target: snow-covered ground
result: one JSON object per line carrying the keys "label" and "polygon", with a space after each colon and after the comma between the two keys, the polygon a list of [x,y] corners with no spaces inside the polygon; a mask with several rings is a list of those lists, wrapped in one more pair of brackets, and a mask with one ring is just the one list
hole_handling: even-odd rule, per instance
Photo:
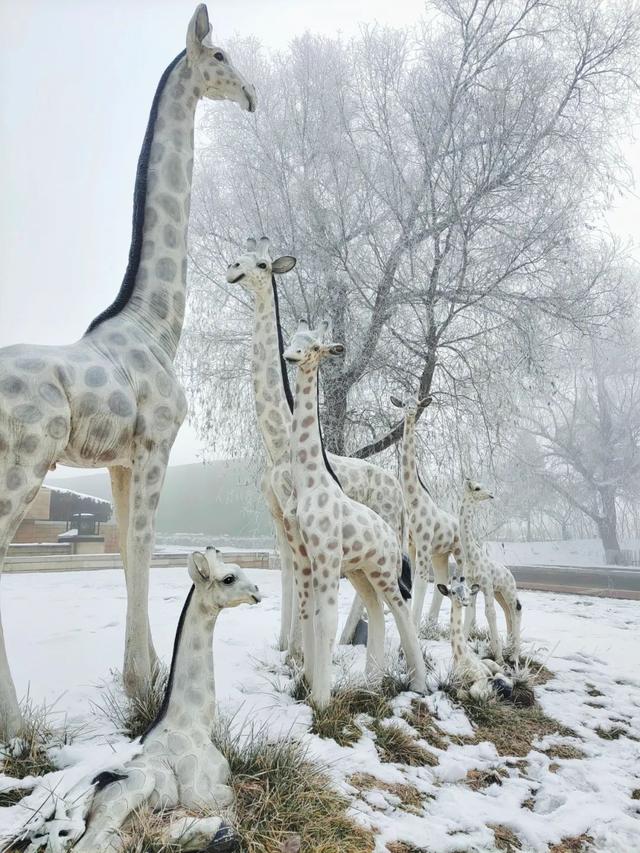
{"label": "snow-covered ground", "polygon": [[[572,540],[521,542],[492,542],[487,544],[492,556],[508,565],[553,565],[580,566],[599,566],[606,565],[602,543],[599,539],[580,539]],[[622,549],[640,556],[640,541],[635,539],[620,542]]]}
{"label": "snow-covered ground", "polygon": [[[526,766],[499,757],[492,743],[450,745],[445,752],[429,747],[439,758],[438,766],[413,768],[381,763],[370,736],[364,736],[351,748],[309,734],[310,710],[277,688],[287,685],[280,654],[274,648],[279,616],[279,573],[258,570],[250,572],[266,597],[260,606],[224,612],[218,621],[214,645],[217,693],[223,713],[235,716],[235,724],[266,725],[274,735],[298,736],[329,766],[336,782],[353,800],[354,817],[377,830],[379,853],[385,850],[385,841],[402,840],[431,851],[496,850],[491,824],[507,825],[519,836],[523,850],[543,851],[564,837],[589,833],[597,850],[624,853],[640,849],[640,811],[630,792],[640,787],[640,739],[640,712],[640,647],[638,602],[522,591],[524,637],[557,676],[537,691],[544,711],[575,731],[579,739],[550,737],[540,747],[559,741],[579,746],[586,756],[583,760],[552,758],[537,749],[528,755]],[[111,680],[110,670],[122,666],[126,588],[121,571],[64,574],[14,575],[2,579],[2,608],[8,652],[19,693],[28,691],[35,702],[55,703],[55,710],[85,724],[85,731],[109,735],[109,726],[91,710],[91,702],[99,699],[102,684]],[[151,621],[158,652],[169,661],[177,619],[190,585],[185,569],[161,569],[151,573]],[[409,782],[426,796],[423,815],[402,811],[393,796],[375,791],[363,798],[347,782],[349,775],[367,772],[388,783]],[[442,693],[429,700],[439,711],[443,731],[471,732],[463,711],[453,708]],[[463,784],[468,770],[506,766],[510,776],[478,792]],[[361,673],[364,665],[363,649],[339,649],[338,656],[344,666]],[[443,641],[426,644],[444,670],[448,661],[448,644]],[[602,739],[594,729],[619,726],[629,734],[614,740]],[[347,584],[341,589],[341,616],[345,618],[352,596]],[[534,791],[534,810],[521,807]],[[596,698],[586,692],[589,684],[602,694]],[[396,699],[399,708],[409,702],[409,696]]]}

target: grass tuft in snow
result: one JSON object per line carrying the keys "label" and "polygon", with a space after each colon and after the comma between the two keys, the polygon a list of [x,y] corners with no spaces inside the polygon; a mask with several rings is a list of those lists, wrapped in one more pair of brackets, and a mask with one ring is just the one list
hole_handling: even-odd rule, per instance
{"label": "grass tuft in snow", "polygon": [[606,728],[599,726],[595,728],[596,735],[597,733],[600,738],[607,740],[618,740],[620,737],[629,735],[627,729],[618,726],[614,726],[610,728]]}
{"label": "grass tuft in snow", "polygon": [[141,808],[133,813],[119,834],[119,853],[182,853],[182,845],[177,841],[167,840],[168,818],[164,812],[154,812],[147,808]]}
{"label": "grass tuft in snow", "polygon": [[243,853],[262,853],[282,850],[292,837],[300,835],[300,849],[322,853],[372,853],[375,844],[372,833],[355,824],[347,814],[350,804],[334,787],[324,768],[310,760],[304,746],[292,739],[271,741],[264,730],[231,735],[228,725],[219,725],[215,742],[230,764],[232,785],[235,795],[235,829],[239,836]]}
{"label": "grass tuft in snow", "polygon": [[[411,692],[411,675],[407,670],[404,660],[404,656],[398,653],[390,660],[382,674],[379,685],[376,686],[376,690],[388,699],[393,699],[402,693]],[[432,657],[422,648],[421,650],[427,673],[434,671],[435,666]]]}
{"label": "grass tuft in snow", "polygon": [[529,754],[536,739],[553,734],[571,737],[576,737],[575,732],[563,726],[545,714],[539,706],[519,708],[510,703],[502,702],[492,698],[484,701],[478,701],[468,698],[460,702],[475,727],[475,743],[485,740],[493,742],[499,755],[523,757]]}
{"label": "grass tuft in snow", "polygon": [[[70,733],[65,724],[60,730],[51,724],[52,709],[45,704],[35,705],[28,696],[21,705],[21,711],[24,722],[20,737],[0,748],[0,759],[3,773],[14,778],[22,779],[27,776],[42,776],[57,769],[51,759],[49,753],[52,748],[62,746],[70,740]],[[10,792],[4,792],[3,798],[10,798]],[[22,797],[29,792],[22,789]],[[16,795],[14,802],[22,798]]]}
{"label": "grass tuft in snow", "polygon": [[362,731],[355,718],[362,713],[377,720],[391,716],[392,710],[387,698],[376,691],[363,687],[350,687],[346,686],[337,688],[332,695],[330,704],[324,710],[312,706],[313,718],[311,732],[323,738],[334,739],[340,746],[349,746],[356,742],[362,736]]}
{"label": "grass tuft in snow", "polygon": [[405,842],[390,842],[392,843],[387,843],[386,848],[389,853],[428,853],[427,848],[420,848]]}
{"label": "grass tuft in snow", "polygon": [[577,747],[570,744],[556,744],[542,751],[551,758],[570,759],[582,759],[586,758],[586,753]]}
{"label": "grass tuft in snow", "polygon": [[414,767],[423,766],[436,766],[439,762],[437,756],[423,748],[407,730],[396,722],[386,723],[380,720],[375,720],[371,728],[375,736],[375,745],[381,761],[388,763],[398,763]]}
{"label": "grass tuft in snow", "polygon": [[640,800],[640,788],[635,788],[631,793],[631,799],[636,800]]}
{"label": "grass tuft in snow", "polygon": [[365,792],[373,790],[378,790],[386,792],[399,800],[399,809],[414,814],[422,814],[425,800],[428,795],[423,795],[415,786],[404,783],[391,783],[385,782],[368,773],[355,773],[347,779],[348,783],[361,792]]}
{"label": "grass tuft in snow", "polygon": [[551,845],[548,849],[549,853],[585,853],[592,848],[594,839],[586,833],[578,836],[564,838],[557,844]]}
{"label": "grass tuft in snow", "polygon": [[427,620],[423,622],[419,630],[419,639],[430,641],[449,640],[450,636],[450,628],[448,624],[442,624]]}
{"label": "grass tuft in snow", "polygon": [[407,723],[416,731],[420,738],[426,741],[431,745],[437,748],[445,750],[448,748],[448,741],[447,737],[438,726],[433,716],[426,705],[422,700],[417,699],[412,701],[410,710],[405,712],[403,716]]}
{"label": "grass tuft in snow", "polygon": [[143,734],[155,719],[162,704],[167,686],[169,673],[167,668],[160,663],[154,670],[149,684],[145,690],[137,696],[132,698],[127,696],[124,690],[121,673],[113,671],[114,684],[105,686],[99,701],[93,704],[94,709],[109,720],[119,732],[131,739],[135,739]]}
{"label": "grass tuft in snow", "polygon": [[480,791],[494,784],[501,786],[503,778],[507,778],[509,774],[505,767],[499,767],[497,768],[489,768],[484,770],[474,769],[468,770],[466,776],[466,785],[474,791]]}
{"label": "grass tuft in snow", "polygon": [[496,851],[504,851],[504,853],[513,853],[522,849],[522,845],[518,837],[506,826],[499,824],[488,824],[488,827],[494,831],[494,842]]}

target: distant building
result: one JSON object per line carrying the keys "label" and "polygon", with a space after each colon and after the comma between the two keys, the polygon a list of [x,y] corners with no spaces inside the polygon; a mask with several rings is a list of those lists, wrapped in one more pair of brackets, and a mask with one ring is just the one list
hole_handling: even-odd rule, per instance
{"label": "distant building", "polygon": [[110,502],[70,490],[47,486],[43,486],[27,510],[10,547],[10,553],[17,555],[28,555],[34,553],[115,553],[119,550],[117,526],[112,519],[112,507]]}

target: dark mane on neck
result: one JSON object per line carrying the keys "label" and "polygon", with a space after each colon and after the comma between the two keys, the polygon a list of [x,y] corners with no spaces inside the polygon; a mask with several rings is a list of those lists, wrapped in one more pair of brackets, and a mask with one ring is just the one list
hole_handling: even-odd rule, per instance
{"label": "dark mane on neck", "polygon": [[143,237],[144,213],[147,191],[147,183],[150,152],[154,134],[160,99],[170,74],[178,63],[185,55],[187,51],[182,51],[165,70],[159,82],[154,96],[137,166],[134,192],[132,234],[128,263],[120,289],[113,303],[98,315],[90,324],[85,334],[89,333],[105,321],[119,314],[128,303],[132,295],[140,262]]}
{"label": "dark mane on neck", "polygon": [[329,462],[325,447],[320,416],[319,395],[319,378],[318,376],[317,389],[317,397],[316,406],[321,449],[323,460],[327,470],[330,475],[342,490],[342,487],[339,478]]}
{"label": "dark mane on neck", "polygon": [[432,497],[431,493],[429,489],[424,482],[421,475],[419,470],[416,467],[416,473],[418,481],[420,485],[426,492],[430,497]]}
{"label": "dark mane on neck", "polygon": [[141,744],[145,740],[148,735],[159,725],[166,715],[168,708],[172,690],[177,656],[180,644],[181,637],[190,603],[195,590],[195,585],[192,585],[182,610],[179,620],[174,641],[171,665],[168,679],[162,704],[154,720],[141,737]]}
{"label": "dark mane on neck", "polygon": [[280,361],[280,365],[283,387],[288,406],[291,412],[293,412],[294,406],[294,399],[291,387],[289,381],[286,363],[283,356],[284,348],[284,344],[280,318],[279,301],[275,276],[272,275],[272,286],[275,310],[277,332],[278,346]]}

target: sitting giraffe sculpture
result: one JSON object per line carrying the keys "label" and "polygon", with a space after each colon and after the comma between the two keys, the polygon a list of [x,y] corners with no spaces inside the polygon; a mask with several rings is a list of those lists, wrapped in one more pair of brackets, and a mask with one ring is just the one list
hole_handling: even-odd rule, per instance
{"label": "sitting giraffe sculpture", "polygon": [[[297,650],[296,630],[299,626],[296,600],[293,589],[293,557],[283,525],[283,514],[292,490],[290,444],[293,399],[282,354],[283,347],[275,276],[291,271],[297,262],[293,256],[285,256],[272,260],[269,251],[269,240],[263,236],[259,241],[247,239],[246,250],[228,269],[226,276],[228,283],[241,285],[254,299],[254,319],[251,368],[258,424],[267,453],[267,471],[262,484],[265,498],[274,522],[281,562],[282,604],[279,648]],[[399,545],[403,546],[405,517],[402,490],[397,478],[392,474],[365,460],[328,454],[331,466],[336,472],[346,495],[373,510],[394,529]],[[362,610],[360,603],[356,597],[339,641],[346,644],[352,641]],[[407,566],[403,577],[409,582]]]}
{"label": "sitting giraffe sculpture", "polygon": [[[484,544],[478,541],[473,528],[473,519],[476,503],[490,499],[494,496],[477,482],[467,479],[465,483],[463,497],[460,509],[460,535],[463,549],[465,569],[472,583],[477,583],[484,596],[486,616],[489,628],[491,647],[497,663],[503,663],[502,644],[496,618],[495,602],[496,600],[504,612],[514,660],[519,661],[522,606],[518,598],[515,579],[507,567],[489,557]],[[475,609],[469,606],[466,613],[465,626],[465,636],[468,636]]]}
{"label": "sitting giraffe sculpture", "polygon": [[303,320],[284,353],[285,359],[297,365],[297,374],[291,440],[291,463],[294,491],[285,513],[285,527],[294,555],[294,573],[301,616],[305,675],[311,686],[311,698],[320,709],[330,702],[332,655],[338,619],[338,590],[341,573],[345,573],[364,602],[369,616],[369,637],[367,647],[367,675],[373,678],[380,674],[384,663],[384,617],[381,598],[387,603],[396,622],[411,678],[411,689],[421,692],[425,689],[426,670],[415,630],[399,584],[402,564],[402,552],[394,530],[372,510],[346,495],[324,451],[318,412],[318,368],[323,359],[342,355],[344,348],[341,344],[322,343],[327,324],[312,332]]}
{"label": "sitting giraffe sculpture", "polygon": [[[35,498],[46,473],[58,463],[83,468],[109,467],[127,589],[127,611],[124,670],[124,685],[130,695],[139,691],[148,680],[156,658],[148,622],[148,576],[155,535],[155,518],[171,447],[186,414],[186,398],[172,367],[184,320],[187,258],[187,229],[192,176],[194,115],[199,98],[236,100],[246,110],[254,110],[254,93],[222,50],[203,43],[210,30],[206,6],[199,5],[188,27],[187,47],[166,69],[156,91],[138,164],[135,189],[132,240],[127,270],[117,300],[93,321],[82,339],[68,346],[11,346],[0,351],[0,571],[9,545],[30,502]],[[22,720],[0,628],[0,730],[10,739],[20,732]]]}
{"label": "sitting giraffe sculpture", "polygon": [[428,583],[430,569],[432,565],[436,584],[428,617],[429,621],[437,622],[442,599],[438,585],[447,584],[449,573],[448,569],[449,557],[453,556],[461,572],[462,568],[462,550],[457,519],[437,506],[419,475],[417,462],[415,430],[417,413],[431,403],[430,396],[422,399],[410,398],[404,401],[392,396],[390,402],[404,412],[404,424],[401,461],[402,481],[410,535],[411,553],[414,575],[412,590],[412,608],[414,623],[418,629],[421,622],[424,600]]}
{"label": "sitting giraffe sculpture", "polygon": [[506,699],[512,693],[512,684],[496,663],[490,659],[482,660],[474,653],[467,643],[463,623],[463,610],[471,605],[480,588],[477,583],[469,587],[463,576],[452,578],[450,584],[437,584],[440,594],[449,598],[451,605],[450,628],[450,638],[452,649],[454,672],[463,685],[460,693],[469,695],[475,699],[487,698],[493,690]]}
{"label": "sitting giraffe sculpture", "polygon": [[[260,602],[259,590],[236,564],[224,564],[215,548],[207,548],[206,553],[194,552],[188,558],[188,571],[193,584],[185,603],[178,623],[169,678],[163,702],[155,720],[141,739],[141,751],[120,766],[101,773],[71,789],[60,802],[55,789],[40,809],[29,809],[29,796],[14,808],[22,808],[32,817],[26,828],[34,849],[64,850],[68,841],[80,837],[73,849],[77,853],[104,853],[120,849],[120,830],[131,813],[145,805],[155,810],[173,809],[206,810],[228,807],[234,798],[228,783],[230,770],[226,760],[213,744],[211,738],[215,715],[215,690],[212,640],[217,618],[222,609]],[[230,836],[221,819],[203,818],[203,827],[220,841]],[[191,818],[187,825],[192,835],[198,827]],[[43,821],[42,808],[53,818]],[[184,818],[178,817],[178,829],[185,824]]]}

